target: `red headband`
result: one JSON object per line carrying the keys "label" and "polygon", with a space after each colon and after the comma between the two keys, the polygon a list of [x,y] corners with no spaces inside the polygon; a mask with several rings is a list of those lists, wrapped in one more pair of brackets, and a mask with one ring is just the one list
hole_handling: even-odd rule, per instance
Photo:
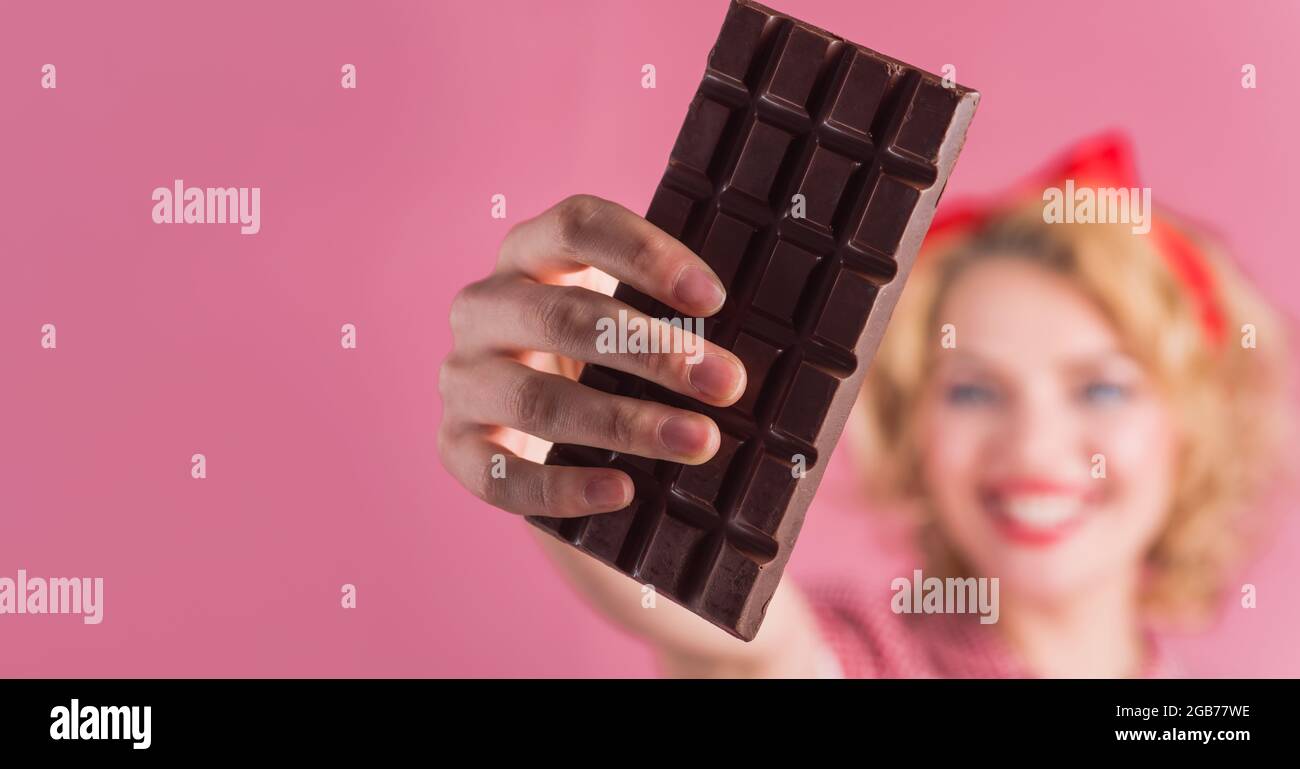
{"label": "red headband", "polygon": [[[1131,188],[1140,187],[1131,145],[1126,137],[1118,133],[1106,133],[1080,141],[1059,158],[1006,192],[977,201],[958,201],[948,206],[935,218],[927,238],[932,239],[973,231],[1006,208],[1021,200],[1040,199],[1045,188],[1072,179],[1075,183],[1100,187]],[[1202,327],[1209,343],[1217,348],[1226,335],[1226,321],[1217,300],[1214,277],[1198,247],[1179,231],[1148,212],[1152,220],[1150,234],[1169,268],[1197,307]]]}

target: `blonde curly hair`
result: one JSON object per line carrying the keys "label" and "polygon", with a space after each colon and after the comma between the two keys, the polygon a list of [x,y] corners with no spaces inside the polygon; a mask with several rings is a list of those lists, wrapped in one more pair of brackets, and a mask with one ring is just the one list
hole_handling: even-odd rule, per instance
{"label": "blonde curly hair", "polygon": [[[1250,508],[1268,480],[1275,478],[1289,438],[1290,348],[1281,319],[1206,236],[1158,211],[1155,218],[1197,244],[1214,281],[1214,299],[1226,323],[1226,338],[1218,346],[1207,339],[1200,309],[1150,237],[1135,236],[1127,224],[1045,224],[1040,203],[1026,204],[995,215],[975,231],[927,245],[915,265],[866,380],[858,407],[865,417],[853,426],[864,449],[868,492],[875,501],[920,511],[919,542],[928,569],[940,574],[961,575],[969,570],[939,531],[922,477],[915,415],[925,379],[930,375],[941,336],[938,314],[948,290],[965,269],[982,258],[1014,256],[1032,261],[1065,276],[1099,305],[1131,352],[1163,388],[1181,432],[1176,481],[1164,527],[1148,553],[1143,605],[1150,619],[1189,625],[1208,619],[1222,602],[1232,576],[1265,528]],[[1256,346],[1248,347],[1243,340],[1252,328]]]}

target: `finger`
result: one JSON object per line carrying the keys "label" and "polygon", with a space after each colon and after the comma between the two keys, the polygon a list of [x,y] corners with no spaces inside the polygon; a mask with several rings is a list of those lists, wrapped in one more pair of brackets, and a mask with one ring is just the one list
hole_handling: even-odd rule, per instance
{"label": "finger", "polygon": [[470,423],[507,427],[554,442],[592,446],[613,451],[695,465],[710,460],[720,444],[720,433],[713,421],[704,415],[654,402],[604,393],[557,375],[539,372],[515,361],[501,358],[489,358],[453,366],[448,374],[454,378],[453,388],[458,395],[454,407],[459,417]]}
{"label": "finger", "polygon": [[486,438],[483,430],[468,430],[439,442],[443,463],[456,480],[478,497],[489,504],[515,514],[566,518],[620,510],[630,504],[634,492],[632,480],[620,470],[541,465],[524,459]]}
{"label": "finger", "polygon": [[[489,279],[490,287],[465,291],[459,299],[459,317],[475,319],[467,324],[475,326],[456,333],[468,350],[541,351],[601,365],[641,377],[673,391],[717,406],[728,406],[738,401],[746,386],[746,371],[741,361],[729,351],[704,339],[688,327],[676,326],[648,316],[611,297],[581,287],[544,285],[518,278],[499,276]],[[630,345],[635,335],[641,342]]]}
{"label": "finger", "polygon": [[677,240],[641,217],[619,205],[593,196],[580,195],[568,198],[542,214],[514,227],[503,241],[498,266],[502,271],[516,271],[542,282],[585,266],[594,267],[684,313],[696,316],[711,316],[721,308],[726,298],[722,283],[707,264]]}

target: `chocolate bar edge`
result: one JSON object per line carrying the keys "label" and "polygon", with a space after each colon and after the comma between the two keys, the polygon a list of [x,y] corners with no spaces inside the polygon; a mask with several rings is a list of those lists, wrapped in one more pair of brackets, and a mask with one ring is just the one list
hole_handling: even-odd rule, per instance
{"label": "chocolate bar edge", "polygon": [[[926,80],[936,83],[942,83],[943,79],[938,75],[913,64],[908,63],[852,41],[846,37],[810,23],[802,19],[795,19],[787,13],[751,0],[732,0],[728,4],[729,11],[733,5],[749,7],[773,15],[788,18],[812,30],[829,37],[842,40],[846,43],[870,51],[875,57],[899,67],[916,71]],[[978,90],[954,82],[951,86],[946,86],[964,98],[969,94],[974,96],[977,105],[979,96]]]}

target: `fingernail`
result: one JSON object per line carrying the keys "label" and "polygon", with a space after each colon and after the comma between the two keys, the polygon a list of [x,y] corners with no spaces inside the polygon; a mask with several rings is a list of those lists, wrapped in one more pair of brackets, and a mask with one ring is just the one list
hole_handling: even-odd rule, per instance
{"label": "fingernail", "polygon": [[667,419],[660,425],[659,432],[660,442],[671,452],[682,457],[693,457],[706,453],[713,439],[711,424],[703,418],[675,416]]}
{"label": "fingernail", "polygon": [[585,499],[590,508],[608,510],[619,509],[625,506],[629,500],[629,494],[625,484],[620,478],[602,477],[587,483],[584,492]]}
{"label": "fingernail", "polygon": [[729,402],[735,398],[744,381],[745,373],[741,367],[729,359],[717,354],[706,354],[699,363],[690,366],[688,370],[688,380],[700,393],[713,400]]}
{"label": "fingernail", "polygon": [[687,267],[677,279],[674,289],[674,293],[678,301],[685,305],[711,314],[721,308],[725,300],[725,292],[716,279],[701,269],[694,267]]}

